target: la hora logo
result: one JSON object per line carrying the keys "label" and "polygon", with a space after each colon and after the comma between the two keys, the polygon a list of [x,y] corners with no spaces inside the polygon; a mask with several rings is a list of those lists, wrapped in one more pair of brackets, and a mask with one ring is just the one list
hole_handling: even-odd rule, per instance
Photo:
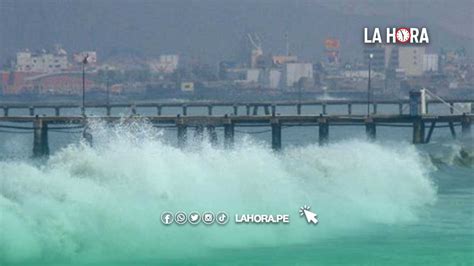
{"label": "la hora logo", "polygon": [[429,37],[427,29],[423,27],[421,28],[408,27],[388,28],[384,31],[382,31],[376,27],[372,30],[366,27],[364,30],[364,44],[380,44],[384,43],[387,44],[429,44]]}

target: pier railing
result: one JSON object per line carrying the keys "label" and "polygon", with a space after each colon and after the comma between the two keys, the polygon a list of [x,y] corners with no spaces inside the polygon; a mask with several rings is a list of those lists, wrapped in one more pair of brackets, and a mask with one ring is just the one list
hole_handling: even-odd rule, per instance
{"label": "pier railing", "polygon": [[[92,102],[86,103],[85,109],[104,109],[107,116],[111,116],[114,109],[123,108],[128,108],[131,114],[138,114],[138,108],[155,108],[157,116],[162,116],[164,108],[177,108],[181,109],[181,115],[188,115],[188,108],[198,107],[207,108],[207,115],[214,115],[214,107],[225,107],[232,108],[231,115],[258,115],[260,111],[262,114],[269,115],[276,112],[276,107],[293,107],[298,115],[303,114],[303,108],[314,106],[321,106],[323,115],[328,115],[327,106],[346,106],[348,115],[353,114],[353,106],[360,105],[368,105],[367,101],[361,100],[318,100],[316,101],[283,101],[261,102],[220,102],[216,101],[188,102],[145,102],[113,103],[107,104],[99,102],[96,103]],[[65,109],[79,110],[83,107],[78,103],[32,103],[28,104],[22,103],[8,103],[0,103],[0,107],[3,111],[3,116],[10,116],[10,110],[17,109],[28,110],[31,117],[39,113],[35,110],[42,109],[51,109],[55,116],[61,116],[61,111]],[[378,105],[393,105],[398,106],[398,114],[403,115],[410,103],[410,99],[400,99],[398,100],[377,100],[370,102],[371,110],[371,114],[378,114]],[[456,103],[474,103],[474,99],[446,99],[442,101],[450,105],[450,114],[456,113],[456,108],[454,107]],[[426,109],[429,114],[429,106],[433,104],[441,104],[439,99],[426,100]]]}

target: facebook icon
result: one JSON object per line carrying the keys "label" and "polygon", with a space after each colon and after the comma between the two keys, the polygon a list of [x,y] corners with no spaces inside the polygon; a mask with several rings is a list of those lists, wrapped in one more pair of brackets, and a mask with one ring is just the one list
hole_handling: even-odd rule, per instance
{"label": "facebook icon", "polygon": [[173,223],[173,214],[170,212],[166,211],[161,214],[161,222],[165,225],[171,225],[169,224]]}

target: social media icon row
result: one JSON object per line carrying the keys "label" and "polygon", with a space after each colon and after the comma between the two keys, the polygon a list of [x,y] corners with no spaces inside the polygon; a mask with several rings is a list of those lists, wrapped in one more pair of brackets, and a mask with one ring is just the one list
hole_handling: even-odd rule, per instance
{"label": "social media icon row", "polygon": [[215,216],[213,212],[205,212],[201,215],[200,213],[196,212],[192,212],[188,215],[184,212],[180,211],[175,214],[168,211],[166,211],[161,214],[161,222],[165,225],[169,225],[174,222],[179,225],[182,225],[188,222],[190,225],[195,225],[202,221],[204,224],[209,225],[213,224],[215,222],[220,225],[224,225],[228,223],[229,217],[227,213],[222,211],[216,214]]}

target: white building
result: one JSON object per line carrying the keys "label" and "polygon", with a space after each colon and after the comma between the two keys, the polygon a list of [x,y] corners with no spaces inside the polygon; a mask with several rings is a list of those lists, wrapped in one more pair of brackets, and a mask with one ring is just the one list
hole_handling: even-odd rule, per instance
{"label": "white building", "polygon": [[261,72],[260,69],[255,68],[251,68],[246,70],[246,80],[244,80],[248,83],[257,83],[259,82],[260,72]]}
{"label": "white building", "polygon": [[24,72],[38,72],[43,73],[58,72],[66,69],[69,67],[67,55],[66,51],[62,49],[57,49],[55,53],[48,53],[45,51],[40,52],[42,53],[34,54],[27,50],[17,53],[16,60],[16,70]]}
{"label": "white building", "polygon": [[86,58],[87,56],[87,63],[93,65],[97,63],[97,52],[95,51],[81,51],[83,52],[75,53],[74,56],[74,61],[78,63],[82,63],[85,57]]}
{"label": "white building", "polygon": [[407,76],[421,76],[423,73],[423,64],[425,52],[425,47],[411,46],[407,46],[405,47],[399,47],[399,68],[404,69]]}
{"label": "white building", "polygon": [[296,85],[300,80],[302,78],[306,78],[312,80],[313,78],[313,65],[309,63],[289,63],[285,65],[283,76],[284,80],[283,84],[287,87],[292,87]]}
{"label": "white building", "polygon": [[280,70],[276,69],[269,69],[247,68],[232,69],[232,73],[239,73],[238,75],[234,75],[241,78],[236,80],[239,84],[253,85],[258,85],[264,88],[271,89],[278,89],[280,82],[281,74]]}
{"label": "white building", "polygon": [[152,60],[148,61],[148,64],[152,72],[161,73],[172,73],[176,71],[178,67],[179,61],[179,55],[161,55],[158,60]]}
{"label": "white building", "polygon": [[264,88],[275,89],[279,88],[280,84],[281,74],[280,70],[276,69],[266,69],[261,71],[259,79],[259,82]]}
{"label": "white building", "polygon": [[438,62],[438,55],[436,54],[425,54],[423,58],[423,71],[426,72],[437,72],[438,70],[439,63]]}

